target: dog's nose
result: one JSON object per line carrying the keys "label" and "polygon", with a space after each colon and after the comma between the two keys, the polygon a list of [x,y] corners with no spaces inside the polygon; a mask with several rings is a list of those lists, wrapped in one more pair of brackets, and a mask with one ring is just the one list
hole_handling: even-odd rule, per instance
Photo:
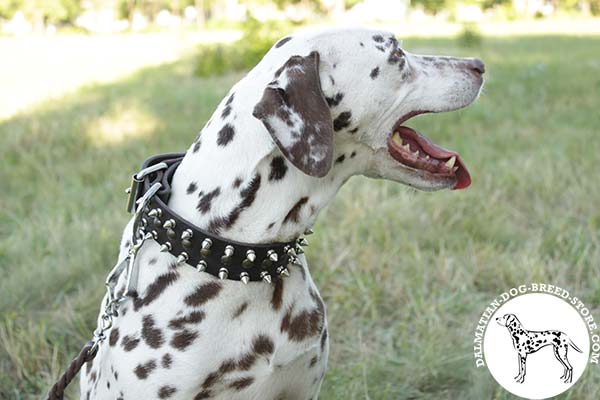
{"label": "dog's nose", "polygon": [[485,65],[483,61],[477,58],[475,58],[469,61],[468,68],[477,72],[481,74],[485,73]]}

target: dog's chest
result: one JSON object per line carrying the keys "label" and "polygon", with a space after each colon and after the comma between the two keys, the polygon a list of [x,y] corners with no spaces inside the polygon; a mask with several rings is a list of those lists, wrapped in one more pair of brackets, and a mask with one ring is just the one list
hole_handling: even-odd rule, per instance
{"label": "dog's chest", "polygon": [[189,266],[174,266],[172,256],[159,252],[157,244],[149,243],[139,255],[140,271],[137,299],[126,302],[93,363],[85,367],[81,377],[81,394],[84,399],[122,398],[229,399],[307,399],[316,396],[326,367],[328,344],[324,305],[305,267],[293,269],[289,278],[278,280],[272,284],[221,281],[205,274],[199,273]]}

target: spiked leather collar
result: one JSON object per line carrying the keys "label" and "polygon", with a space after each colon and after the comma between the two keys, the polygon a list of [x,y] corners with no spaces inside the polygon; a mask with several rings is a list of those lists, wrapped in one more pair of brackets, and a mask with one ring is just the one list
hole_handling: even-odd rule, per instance
{"label": "spiked leather collar", "polygon": [[303,252],[301,247],[307,243],[304,238],[284,243],[258,244],[248,244],[222,238],[197,227],[184,219],[167,206],[171,192],[171,179],[186,153],[173,153],[152,156],[143,163],[141,171],[134,175],[129,192],[128,211],[133,212],[136,204],[142,197],[146,197],[145,206],[138,210],[134,222],[134,232],[141,236],[150,234],[152,238],[161,245],[161,251],[170,253],[177,258],[177,264],[187,263],[201,272],[205,272],[221,279],[241,280],[244,284],[253,281],[264,281],[269,283],[277,277],[288,274],[288,265],[296,263],[296,255]]}

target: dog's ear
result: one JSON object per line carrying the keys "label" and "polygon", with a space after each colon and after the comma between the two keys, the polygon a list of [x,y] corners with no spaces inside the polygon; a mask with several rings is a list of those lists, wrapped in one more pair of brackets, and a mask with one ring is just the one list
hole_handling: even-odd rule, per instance
{"label": "dog's ear", "polygon": [[262,98],[256,105],[252,115],[261,121],[285,157],[296,167],[308,175],[322,177],[328,173],[332,165],[333,149],[333,126],[331,114],[320,85],[319,70],[319,55],[316,51],[306,56],[292,56],[275,74],[274,80],[270,82],[264,91]]}

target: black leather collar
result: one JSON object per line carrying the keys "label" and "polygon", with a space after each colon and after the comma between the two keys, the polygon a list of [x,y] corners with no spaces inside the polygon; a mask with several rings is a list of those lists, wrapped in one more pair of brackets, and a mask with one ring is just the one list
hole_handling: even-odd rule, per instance
{"label": "black leather collar", "polygon": [[[152,156],[143,163],[141,171],[133,176],[132,185],[129,191],[128,211],[132,212],[138,200],[146,194],[150,196],[135,220],[133,233],[149,234],[161,245],[161,251],[170,253],[176,257],[178,264],[188,263],[199,271],[208,273],[221,279],[239,280],[245,283],[252,281],[261,281],[270,282],[277,277],[289,275],[288,267],[297,261],[296,255],[303,253],[302,248],[308,242],[303,238],[284,243],[258,244],[242,243],[222,238],[197,227],[185,220],[167,206],[171,192],[171,179],[186,153],[173,153]],[[154,195],[148,193],[156,183],[160,183],[160,187]]]}

